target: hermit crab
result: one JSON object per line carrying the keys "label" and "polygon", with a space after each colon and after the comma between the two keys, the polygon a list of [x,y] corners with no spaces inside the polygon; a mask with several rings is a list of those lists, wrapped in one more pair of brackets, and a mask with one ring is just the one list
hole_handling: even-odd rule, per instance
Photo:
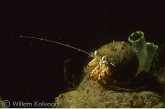
{"label": "hermit crab", "polygon": [[103,46],[99,49],[95,51],[93,55],[94,55],[92,60],[88,63],[87,68],[87,69],[90,73],[90,76],[92,80],[97,81],[103,86],[107,88],[108,88],[119,91],[129,91],[138,90],[143,88],[145,87],[135,88],[130,88],[130,84],[136,73],[138,68],[138,59],[136,55],[135,51],[132,50],[129,44],[123,41],[124,42],[114,42],[114,41],[110,43]]}

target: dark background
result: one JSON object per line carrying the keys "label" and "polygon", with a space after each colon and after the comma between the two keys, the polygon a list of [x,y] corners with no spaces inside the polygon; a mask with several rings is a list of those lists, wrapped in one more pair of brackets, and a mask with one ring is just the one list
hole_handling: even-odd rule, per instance
{"label": "dark background", "polygon": [[146,40],[150,42],[153,42],[158,45],[164,42],[165,18],[165,3],[163,0],[147,1],[143,1],[101,0],[49,0],[45,1],[35,0],[32,1],[28,0],[5,0],[1,0],[0,3],[0,84],[1,82],[0,91],[0,95],[2,99],[6,99],[10,101],[21,101],[30,102],[35,101],[54,102],[54,99],[61,93],[68,91],[67,83],[64,78],[63,67],[64,69],[64,62],[68,59],[72,59],[67,64],[68,78],[71,82],[72,78],[71,75],[75,74],[75,78],[78,80],[81,76],[84,65],[88,63],[87,59],[88,55],[78,51],[59,45],[43,41],[31,39],[21,38],[19,36],[39,37],[60,42],[74,46],[84,50],[88,52],[92,52],[97,49],[102,45],[110,42],[114,40],[117,41],[127,41],[129,35],[133,32],[139,30],[144,32]]}

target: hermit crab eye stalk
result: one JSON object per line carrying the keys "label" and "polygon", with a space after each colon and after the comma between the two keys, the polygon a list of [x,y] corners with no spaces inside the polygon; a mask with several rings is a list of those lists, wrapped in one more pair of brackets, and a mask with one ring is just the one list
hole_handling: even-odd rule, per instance
{"label": "hermit crab eye stalk", "polygon": [[102,59],[102,61],[105,61],[105,56],[103,56]]}
{"label": "hermit crab eye stalk", "polygon": [[99,60],[101,63],[106,63],[106,59],[105,56],[101,56],[103,57],[99,56],[102,58]]}
{"label": "hermit crab eye stalk", "polygon": [[98,51],[96,50],[94,53],[94,56],[92,57],[97,59],[101,62],[103,62],[102,57]]}

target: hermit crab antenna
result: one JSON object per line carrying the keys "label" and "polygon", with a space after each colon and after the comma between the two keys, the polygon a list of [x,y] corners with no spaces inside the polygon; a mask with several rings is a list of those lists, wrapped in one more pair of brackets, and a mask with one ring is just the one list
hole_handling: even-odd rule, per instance
{"label": "hermit crab antenna", "polygon": [[46,39],[33,37],[23,36],[19,36],[21,37],[34,39],[41,40],[54,43],[57,44],[71,48],[79,51],[84,53],[88,55],[92,55],[91,54],[81,49],[71,46],[67,44],[64,44],[59,42]]}

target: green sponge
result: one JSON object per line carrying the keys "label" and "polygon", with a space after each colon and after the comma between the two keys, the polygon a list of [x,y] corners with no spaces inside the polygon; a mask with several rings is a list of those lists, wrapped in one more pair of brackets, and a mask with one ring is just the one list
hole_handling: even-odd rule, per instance
{"label": "green sponge", "polygon": [[157,49],[158,49],[158,46],[153,44],[154,43],[147,42],[145,41],[144,34],[142,31],[137,31],[133,33],[128,37],[128,41],[131,42],[132,45],[131,46],[132,48],[136,53],[138,57],[139,62],[139,66],[138,70],[136,74],[137,76],[141,71],[145,71],[148,72],[150,68],[152,61]]}

